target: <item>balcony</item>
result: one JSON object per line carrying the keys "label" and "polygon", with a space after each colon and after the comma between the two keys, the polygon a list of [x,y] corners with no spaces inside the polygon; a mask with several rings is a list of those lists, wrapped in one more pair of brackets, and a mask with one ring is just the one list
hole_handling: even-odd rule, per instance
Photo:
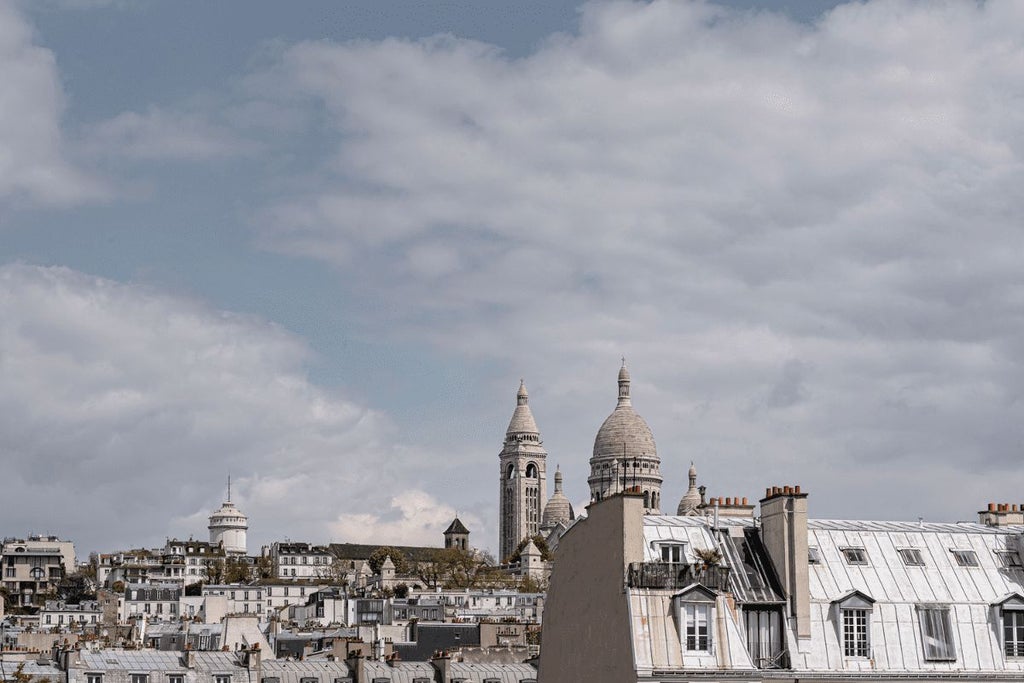
{"label": "balcony", "polygon": [[729,580],[730,568],[722,565],[713,565],[707,566],[700,563],[689,564],[684,563],[647,562],[645,563],[630,563],[627,575],[627,585],[631,588],[638,588],[676,590],[683,588],[693,583],[698,583],[714,591],[726,592],[730,590]]}

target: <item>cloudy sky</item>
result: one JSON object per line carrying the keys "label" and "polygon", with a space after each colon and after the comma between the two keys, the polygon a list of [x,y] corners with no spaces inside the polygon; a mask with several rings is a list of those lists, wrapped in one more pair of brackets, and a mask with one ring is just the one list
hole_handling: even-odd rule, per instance
{"label": "cloudy sky", "polygon": [[160,544],[169,536],[201,536],[231,474],[234,499],[250,518],[250,552],[276,539],[435,544],[456,512],[471,529],[474,546],[496,548],[497,455],[522,376],[554,470],[560,464],[571,500],[583,505],[594,433],[615,402],[619,356],[631,365],[635,406],[653,428],[662,461],[665,508],[675,509],[692,459],[711,495],[760,497],[767,485],[802,484],[815,517],[969,520],[987,501],[1023,502],[1024,474],[1024,2],[873,0],[843,4],[823,0],[435,2],[174,3],[151,0],[0,0],[0,447],[3,535],[52,532],[75,540],[81,552]]}

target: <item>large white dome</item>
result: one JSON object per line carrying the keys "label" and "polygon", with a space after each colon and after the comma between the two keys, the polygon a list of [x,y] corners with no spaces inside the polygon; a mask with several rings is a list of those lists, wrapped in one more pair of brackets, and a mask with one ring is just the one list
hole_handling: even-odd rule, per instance
{"label": "large white dome", "polygon": [[596,436],[593,449],[592,462],[605,459],[622,461],[624,458],[630,460],[642,458],[648,460],[657,459],[657,451],[653,435],[647,423],[632,407],[630,395],[630,376],[624,365],[619,372],[619,397],[617,406],[602,424]]}

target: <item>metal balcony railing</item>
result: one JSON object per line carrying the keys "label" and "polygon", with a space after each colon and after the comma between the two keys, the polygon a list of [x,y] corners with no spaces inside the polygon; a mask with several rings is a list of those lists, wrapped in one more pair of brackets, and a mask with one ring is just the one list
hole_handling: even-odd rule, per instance
{"label": "metal balcony railing", "polygon": [[627,585],[631,588],[639,588],[677,590],[694,583],[698,583],[710,589],[723,592],[730,591],[729,578],[730,570],[728,566],[679,563],[655,562],[630,563],[627,573]]}

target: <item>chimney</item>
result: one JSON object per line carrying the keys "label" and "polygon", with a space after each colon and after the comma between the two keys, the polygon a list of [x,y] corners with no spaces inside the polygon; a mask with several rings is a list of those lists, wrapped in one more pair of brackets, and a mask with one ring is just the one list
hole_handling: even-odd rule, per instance
{"label": "chimney", "polygon": [[195,668],[195,654],[190,644],[186,643],[185,648],[181,655],[182,665],[189,670]]}
{"label": "chimney", "polygon": [[431,663],[439,674],[439,680],[446,682],[451,681],[451,658],[449,653],[444,650],[434,652]]}
{"label": "chimney", "polygon": [[1024,512],[1019,505],[1015,504],[989,502],[986,510],[979,511],[979,523],[993,527],[1003,527],[1019,525],[1024,525]]}
{"label": "chimney", "polygon": [[774,565],[786,595],[790,617],[794,618],[798,638],[810,638],[811,632],[809,586],[808,540],[806,493],[801,493],[799,487],[784,486],[768,488],[766,497],[760,501],[761,509],[761,534],[764,545]]}

